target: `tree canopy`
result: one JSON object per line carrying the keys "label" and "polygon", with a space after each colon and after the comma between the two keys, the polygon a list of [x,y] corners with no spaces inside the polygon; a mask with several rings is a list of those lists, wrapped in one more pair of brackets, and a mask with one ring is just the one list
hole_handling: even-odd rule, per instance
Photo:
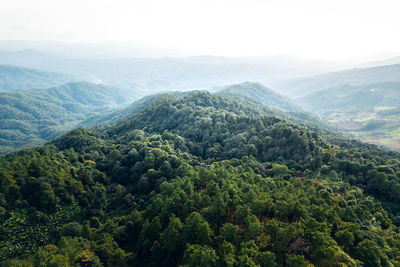
{"label": "tree canopy", "polygon": [[386,152],[371,146],[326,134],[273,116],[266,115],[245,102],[201,92],[181,98],[162,97],[115,124],[94,129],[77,129],[41,147],[16,152],[0,158],[0,258],[6,266],[361,266],[400,266],[400,236],[398,232],[400,224],[400,158],[398,154]]}

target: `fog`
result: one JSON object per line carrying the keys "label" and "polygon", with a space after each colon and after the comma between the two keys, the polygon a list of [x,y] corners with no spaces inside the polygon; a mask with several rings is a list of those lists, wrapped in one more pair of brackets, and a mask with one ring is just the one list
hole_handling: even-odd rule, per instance
{"label": "fog", "polygon": [[[304,1],[212,0],[195,1],[187,0],[178,0],[162,1],[154,0],[140,1],[106,0],[66,1],[38,0],[2,0],[0,10],[0,40],[54,41],[89,47],[93,44],[105,44],[112,50],[113,46],[131,55],[158,56],[214,55],[239,57],[248,56],[265,56],[281,54],[288,54],[315,59],[332,60],[354,59],[368,56],[368,60],[379,59],[384,51],[389,56],[396,55],[400,44],[400,37],[397,33],[400,17],[396,14],[400,8],[399,2],[386,0],[376,1],[357,0],[351,1],[328,1],[308,0]],[[3,46],[0,49],[25,48],[24,46]],[[46,45],[63,51],[58,44]]]}

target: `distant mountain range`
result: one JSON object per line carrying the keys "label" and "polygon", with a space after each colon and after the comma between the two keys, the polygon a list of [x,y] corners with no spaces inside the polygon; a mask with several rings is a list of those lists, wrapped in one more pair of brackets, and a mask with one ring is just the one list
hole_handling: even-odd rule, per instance
{"label": "distant mountain range", "polygon": [[346,85],[334,87],[312,93],[300,98],[299,101],[319,114],[329,113],[333,111],[351,112],[381,106],[396,106],[400,105],[400,82],[388,82],[384,83],[378,83],[356,86]]}
{"label": "distant mountain range", "polygon": [[30,49],[13,52],[0,52],[0,64],[8,64],[59,72],[68,74],[92,82],[100,82],[110,85],[133,90],[141,96],[167,90],[203,90],[215,86],[220,86],[247,81],[256,81],[265,84],[280,80],[312,75],[343,69],[343,64],[332,63],[323,61],[311,60],[286,55],[265,57],[250,57],[234,58],[214,56],[168,57],[149,58],[127,57],[116,58],[102,57],[86,57],[82,55],[74,57],[63,54],[49,53]]}
{"label": "distant mountain range", "polygon": [[347,85],[354,86],[358,86],[365,85],[388,82],[400,82],[400,64],[396,64],[394,65],[388,65],[369,68],[360,68],[324,74],[316,76],[298,79],[283,81],[277,84],[276,83],[276,88],[280,91],[292,97],[301,97],[311,93],[330,88]]}
{"label": "distant mountain range", "polygon": [[373,61],[358,65],[360,66],[358,67],[366,68],[379,66],[390,65],[400,64],[400,56],[395,56],[397,57],[393,57],[383,60]]}
{"label": "distant mountain range", "polygon": [[20,67],[8,65],[0,65],[0,90],[9,91],[44,88],[61,85],[65,83],[70,82],[76,80],[73,76],[51,72],[34,69]]}
{"label": "distant mountain range", "polygon": [[298,99],[299,103],[302,103],[305,108],[311,112],[318,114],[327,120],[341,127],[358,138],[367,142],[385,146],[393,149],[400,150],[400,82],[386,82],[355,86],[346,85],[334,87],[309,94]]}

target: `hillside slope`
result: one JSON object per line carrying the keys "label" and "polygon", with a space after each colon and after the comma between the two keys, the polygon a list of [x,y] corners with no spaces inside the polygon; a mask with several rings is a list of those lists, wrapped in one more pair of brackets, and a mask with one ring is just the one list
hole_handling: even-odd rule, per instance
{"label": "hillside slope", "polygon": [[230,85],[224,87],[216,93],[220,95],[237,97],[252,101],[261,103],[267,106],[280,109],[286,111],[300,111],[301,109],[295,102],[286,97],[283,96],[273,90],[266,87],[259,83],[249,82],[246,82],[238,84]]}
{"label": "hillside slope", "polygon": [[341,86],[319,91],[305,96],[299,99],[299,102],[303,103],[305,108],[314,113],[319,114],[325,119],[335,124],[340,126],[348,132],[360,139],[367,142],[385,146],[393,149],[400,150],[400,83],[389,82],[359,86]]}
{"label": "hillside slope", "polygon": [[65,83],[75,81],[75,80],[72,76],[56,73],[44,71],[33,69],[24,68],[15,66],[7,65],[0,65],[0,90],[7,91],[23,90],[32,89],[41,89],[61,85]]}
{"label": "hillside slope", "polygon": [[335,141],[299,125],[271,116],[265,116],[252,102],[248,103],[203,92],[183,97],[162,97],[149,103],[116,124],[96,130],[80,129],[70,132],[42,147],[23,151],[0,158],[1,195],[0,240],[0,258],[6,266],[52,265],[143,266],[313,266],[398,266],[400,237],[398,233],[400,222],[400,156],[349,140]]}
{"label": "hillside slope", "polygon": [[292,80],[284,81],[281,82],[276,85],[276,89],[292,97],[300,97],[322,90],[335,87],[348,85],[353,86],[357,86],[388,82],[400,82],[400,64],[396,64],[394,65],[388,65],[369,68],[363,68],[347,70],[343,71],[324,74],[316,76]]}
{"label": "hillside slope", "polygon": [[400,82],[388,82],[386,83],[376,83],[359,86],[351,86],[349,85],[334,87],[319,91],[305,96],[299,99],[306,106],[320,113],[327,113],[341,110],[345,112],[351,112],[358,111],[365,108],[366,109],[383,106],[400,106]]}
{"label": "hillside slope", "polygon": [[85,82],[70,83],[57,87],[17,92],[0,92],[0,154],[5,153],[23,147],[38,145],[50,140],[63,133],[74,128],[81,122],[91,116],[104,113],[129,102],[129,97],[125,96],[122,92],[114,88],[92,84]]}
{"label": "hillside slope", "polygon": [[[323,122],[316,116],[304,111],[291,100],[265,87],[258,83],[246,82],[239,84],[229,85],[222,88],[216,88],[212,94],[218,96],[222,96],[235,99],[236,102],[249,104],[249,102],[253,103],[254,109],[258,110],[258,114],[278,117],[302,125],[311,129],[326,130],[334,131],[333,129]],[[79,125],[82,127],[92,127],[99,124],[118,123],[130,114],[137,113],[142,107],[151,103],[157,101],[161,98],[183,98],[198,93],[207,91],[187,91],[185,92],[171,91],[155,94],[146,96],[134,102],[130,105],[126,107],[107,114],[91,117]]]}

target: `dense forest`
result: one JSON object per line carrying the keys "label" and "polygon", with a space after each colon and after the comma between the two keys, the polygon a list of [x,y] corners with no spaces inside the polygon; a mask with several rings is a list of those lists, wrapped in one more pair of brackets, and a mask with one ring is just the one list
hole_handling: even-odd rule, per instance
{"label": "dense forest", "polygon": [[12,153],[0,158],[0,259],[3,266],[400,266],[400,154],[388,152],[311,127],[300,125],[294,121],[267,114],[253,103],[197,91],[187,96],[161,95],[141,106],[138,111],[117,122],[90,129],[74,130],[43,146]]}
{"label": "dense forest", "polygon": [[244,83],[229,85],[221,88],[217,93],[217,94],[226,96],[230,96],[238,98],[243,98],[247,100],[259,102],[265,105],[286,111],[300,111],[302,110],[294,101],[289,98],[284,96],[273,90],[266,87],[259,83],[251,82],[242,82]]}
{"label": "dense forest", "polygon": [[[43,144],[47,141],[51,140],[70,130],[80,127],[90,127],[97,124],[116,121],[130,114],[136,113],[141,107],[158,98],[164,96],[183,97],[192,94],[197,91],[182,92],[172,91],[149,95],[138,100],[128,105],[132,100],[137,99],[137,95],[125,90],[103,85],[80,81],[64,84],[60,86],[41,89],[18,90],[0,91],[0,107],[2,111],[0,115],[0,155],[23,148],[27,148]],[[317,117],[301,110],[294,102],[272,90],[258,83],[247,82],[224,87],[216,94],[254,102],[263,114],[276,116],[300,123],[304,125],[326,128]],[[12,80],[24,88],[25,79],[16,74]],[[44,72],[40,78],[44,80],[48,78]],[[0,65],[0,77],[5,74]]]}

